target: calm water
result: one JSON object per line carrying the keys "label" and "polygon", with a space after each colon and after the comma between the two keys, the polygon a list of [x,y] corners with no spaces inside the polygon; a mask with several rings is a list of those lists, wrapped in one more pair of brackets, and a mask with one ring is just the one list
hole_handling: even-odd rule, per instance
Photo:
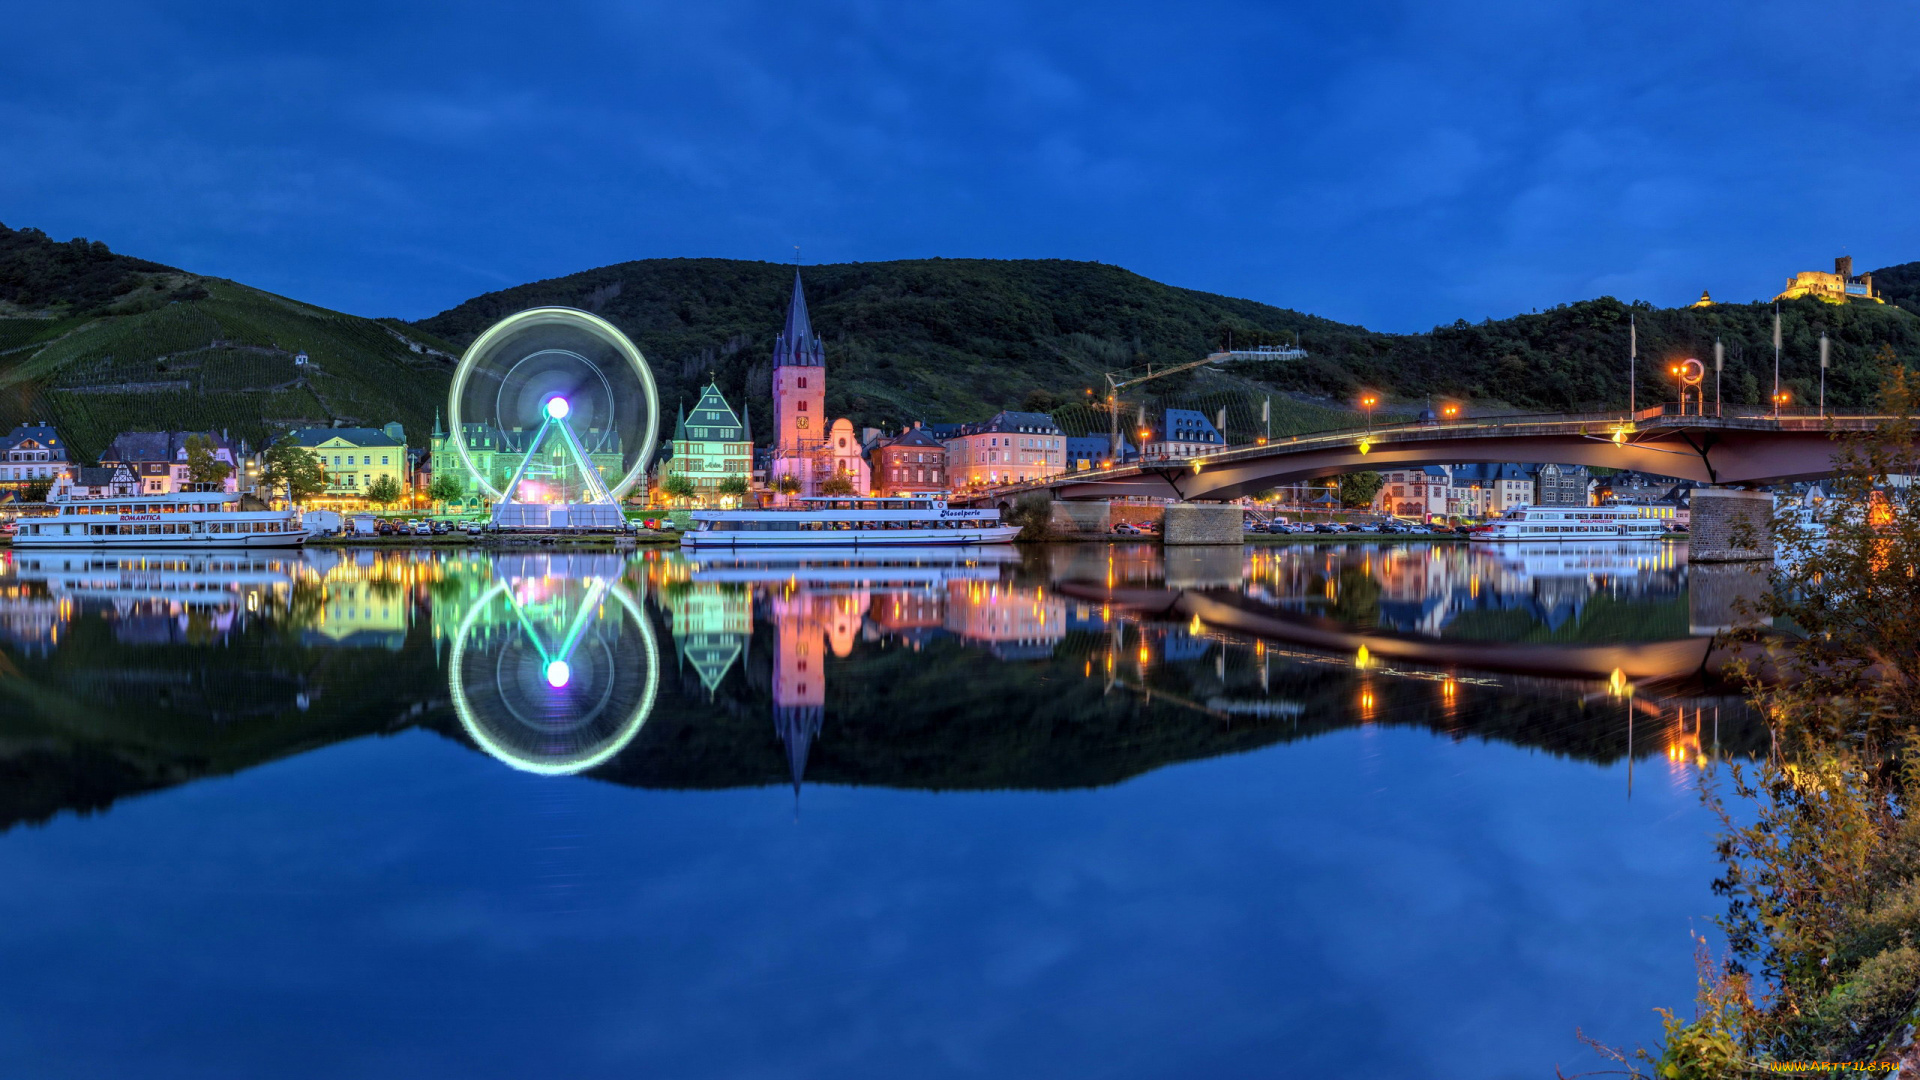
{"label": "calm water", "polygon": [[1705,638],[1728,583],[1688,573],[1683,549],[1326,545],[1171,554],[1146,546],[1072,546],[854,561],[322,550],[209,559],[0,553],[0,1052],[8,1077],[1145,1077],[1246,1076],[1538,1077],[1596,1067],[1575,1027],[1620,1045],[1658,1036],[1652,1006],[1691,1002],[1690,932],[1716,911],[1710,819],[1695,796],[1695,773],[1761,737],[1711,677]]}

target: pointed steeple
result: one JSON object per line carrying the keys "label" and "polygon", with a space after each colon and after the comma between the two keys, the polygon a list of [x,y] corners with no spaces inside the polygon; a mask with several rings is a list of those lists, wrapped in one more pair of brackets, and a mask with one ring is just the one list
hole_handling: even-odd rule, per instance
{"label": "pointed steeple", "polygon": [[813,335],[799,271],[796,270],[793,291],[786,319],[785,329],[775,343],[774,366],[824,366],[824,352],[820,340]]}
{"label": "pointed steeple", "polygon": [[752,441],[752,436],[750,414],[750,404],[743,402],[742,413],[742,422],[744,434],[743,441],[750,444]]}
{"label": "pointed steeple", "polygon": [[686,416],[683,399],[677,405],[678,416],[673,439],[677,441],[685,441],[688,437],[686,429]]}
{"label": "pointed steeple", "polygon": [[436,407],[435,421],[432,435],[436,438],[443,437],[442,423],[439,409]]}
{"label": "pointed steeple", "polygon": [[818,705],[776,706],[773,713],[776,731],[786,753],[793,787],[797,798],[804,777],[811,743],[819,735],[824,719],[824,708]]}

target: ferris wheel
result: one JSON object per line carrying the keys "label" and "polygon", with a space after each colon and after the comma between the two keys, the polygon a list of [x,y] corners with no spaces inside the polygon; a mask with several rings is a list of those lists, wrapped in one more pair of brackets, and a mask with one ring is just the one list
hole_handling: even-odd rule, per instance
{"label": "ferris wheel", "polygon": [[479,493],[494,502],[493,523],[504,528],[601,528],[621,525],[618,501],[640,481],[659,437],[659,399],[649,366],[637,347],[611,323],[586,311],[562,307],[539,307],[515,313],[489,327],[465,352],[455,373],[448,399],[451,445]]}
{"label": "ferris wheel", "polygon": [[636,599],[621,582],[624,562],[615,555],[504,557],[496,563],[497,578],[467,609],[453,635],[448,662],[449,697],[464,731],[482,751],[515,769],[543,775],[572,775],[605,763],[627,748],[647,721],[657,696],[660,662],[653,630]]}

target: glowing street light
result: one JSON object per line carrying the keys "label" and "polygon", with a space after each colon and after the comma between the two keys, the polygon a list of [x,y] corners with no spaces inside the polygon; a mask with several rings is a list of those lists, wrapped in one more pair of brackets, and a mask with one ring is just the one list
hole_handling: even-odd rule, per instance
{"label": "glowing street light", "polygon": [[1360,404],[1366,416],[1367,428],[1370,434],[1371,428],[1371,417],[1373,409],[1378,403],[1378,397],[1372,393],[1364,393],[1360,399]]}
{"label": "glowing street light", "polygon": [[1778,419],[1781,409],[1789,403],[1790,399],[1790,394],[1785,391],[1780,391],[1773,395],[1774,413],[1776,419]]}

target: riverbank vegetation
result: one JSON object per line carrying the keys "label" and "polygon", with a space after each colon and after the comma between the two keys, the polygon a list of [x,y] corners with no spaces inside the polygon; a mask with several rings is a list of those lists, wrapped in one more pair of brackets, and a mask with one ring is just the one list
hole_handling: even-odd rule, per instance
{"label": "riverbank vegetation", "polygon": [[1727,898],[1724,954],[1710,958],[1702,944],[1701,990],[1691,1019],[1668,1012],[1662,1051],[1615,1056],[1636,1074],[1672,1079],[1792,1075],[1792,1062],[1892,1062],[1914,1056],[1913,1026],[1920,1013],[1920,753],[1920,495],[1903,480],[1920,472],[1914,437],[1914,386],[1900,369],[1883,388],[1884,405],[1899,419],[1842,447],[1843,474],[1830,484],[1822,537],[1789,508],[1776,521],[1780,558],[1760,614],[1770,621],[1768,672],[1751,671],[1751,700],[1769,725],[1773,749],[1761,762],[1707,782],[1706,795],[1721,815],[1723,875],[1714,887]]}

